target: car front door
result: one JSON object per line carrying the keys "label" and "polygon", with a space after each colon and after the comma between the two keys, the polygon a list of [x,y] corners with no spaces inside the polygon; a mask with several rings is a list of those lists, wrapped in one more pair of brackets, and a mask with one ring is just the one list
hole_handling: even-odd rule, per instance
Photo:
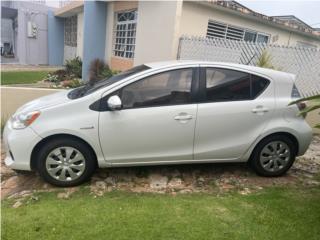
{"label": "car front door", "polygon": [[106,104],[109,97],[116,95],[120,97],[122,104],[122,109],[114,111],[101,111],[99,118],[99,133],[101,146],[106,160],[114,165],[129,164],[145,164],[157,162],[162,163],[180,160],[192,160],[195,123],[196,119],[197,105],[194,101],[194,87],[198,78],[198,67],[187,68],[170,70],[148,76],[129,84],[103,96],[101,100],[101,104]]}
{"label": "car front door", "polygon": [[200,160],[239,160],[261,133],[266,125],[270,120],[272,116],[275,103],[273,82],[263,77],[250,73],[230,69],[206,67],[201,68],[200,86],[202,99],[198,106],[197,121],[195,135],[194,158]]}

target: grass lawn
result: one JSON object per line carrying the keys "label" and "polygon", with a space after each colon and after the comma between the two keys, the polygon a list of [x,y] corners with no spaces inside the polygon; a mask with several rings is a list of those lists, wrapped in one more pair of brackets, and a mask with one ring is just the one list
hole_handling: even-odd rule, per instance
{"label": "grass lawn", "polygon": [[175,196],[156,194],[139,194],[119,192],[113,192],[106,194],[102,197],[94,198],[85,190],[74,193],[70,199],[65,200],[57,199],[56,193],[45,193],[39,194],[39,200],[22,206],[16,209],[12,208],[12,200],[5,200],[2,204],[2,239],[104,239],[179,239],[183,240],[194,239],[198,240],[211,239],[307,239],[319,239],[320,233],[320,189],[278,189],[273,188],[257,193],[245,196],[234,193],[218,197],[214,195],[204,194],[179,194]]}
{"label": "grass lawn", "polygon": [[1,72],[1,85],[18,84],[24,84],[35,83],[43,79],[43,78],[47,76],[48,72],[46,71],[18,71],[16,72]]}

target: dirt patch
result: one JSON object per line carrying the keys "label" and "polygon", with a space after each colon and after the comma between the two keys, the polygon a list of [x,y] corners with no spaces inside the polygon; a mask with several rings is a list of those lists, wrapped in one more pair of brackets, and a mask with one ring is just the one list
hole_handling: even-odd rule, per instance
{"label": "dirt patch", "polygon": [[[105,169],[98,169],[87,186],[94,197],[102,196],[106,192],[117,190],[121,190],[135,192],[149,192],[179,194],[195,192],[209,192],[218,194],[222,194],[229,191],[236,191],[241,194],[246,195],[269,186],[303,185],[301,186],[320,186],[320,136],[318,135],[313,138],[312,143],[304,156],[297,158],[293,166],[285,176],[276,178],[267,178],[258,176],[245,164],[203,164],[185,165],[119,168]],[[44,191],[57,191],[57,198],[69,198],[72,193],[76,192],[80,188],[66,188],[66,189],[54,187],[46,183],[34,172],[19,174],[7,168],[3,163],[4,155],[2,151],[1,158],[1,198],[7,197],[20,199],[35,192]]]}

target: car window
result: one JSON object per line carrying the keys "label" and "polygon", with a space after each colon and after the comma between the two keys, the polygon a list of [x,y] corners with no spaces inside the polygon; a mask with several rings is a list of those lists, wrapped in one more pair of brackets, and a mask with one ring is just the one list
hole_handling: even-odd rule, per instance
{"label": "car window", "polygon": [[242,72],[231,70],[226,69],[210,68],[206,68],[206,100],[211,102],[228,101],[249,100],[251,97],[250,74]]}
{"label": "car window", "polygon": [[254,99],[262,93],[266,88],[269,84],[270,81],[262,77],[254,75],[251,75],[251,81],[252,87],[251,98]]}
{"label": "car window", "polygon": [[120,90],[120,95],[124,109],[144,107],[160,106],[167,105],[171,105],[186,104],[191,102],[191,93],[192,73],[192,69],[188,68],[189,69],[182,69],[169,71],[157,74],[150,76],[126,86]]}
{"label": "car window", "polygon": [[68,97],[70,99],[76,99],[85,96],[94,92],[104,87],[110,86],[110,85],[122,80],[135,74],[137,74],[147,70],[151,68],[145,65],[140,65],[119,73],[109,78],[94,82],[93,84],[88,83],[69,92]]}

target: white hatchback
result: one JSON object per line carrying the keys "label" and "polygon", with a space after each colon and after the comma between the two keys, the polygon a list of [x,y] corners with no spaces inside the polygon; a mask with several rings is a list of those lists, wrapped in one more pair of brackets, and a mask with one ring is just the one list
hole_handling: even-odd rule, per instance
{"label": "white hatchback", "polygon": [[301,96],[294,84],[294,75],[268,69],[236,64],[189,61],[173,61],[147,64],[135,67],[110,78],[91,85],[87,85],[68,91],[64,91],[37,99],[21,107],[9,120],[4,131],[4,141],[7,155],[5,161],[6,165],[16,170],[36,170],[49,183],[60,186],[70,186],[80,184],[89,178],[97,167],[135,166],[144,165],[231,162],[249,162],[257,173],[264,176],[278,176],[284,174],[292,165],[296,156],[304,154],[311,142],[312,130],[302,117],[296,115],[303,105],[287,106],[290,101]]}

